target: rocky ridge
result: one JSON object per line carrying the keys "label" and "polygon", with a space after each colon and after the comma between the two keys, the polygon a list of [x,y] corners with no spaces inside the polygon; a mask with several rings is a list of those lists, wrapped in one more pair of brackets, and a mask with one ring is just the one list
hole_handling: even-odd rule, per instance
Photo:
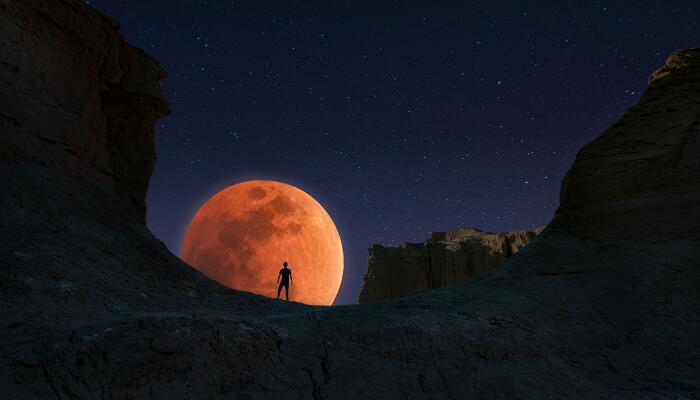
{"label": "rocky ridge", "polygon": [[[179,261],[145,228],[142,198],[153,161],[152,124],[167,109],[153,90],[163,75],[152,60],[123,42],[115,24],[80,0],[0,1],[0,131],[0,358],[0,397],[11,399],[137,399],[312,398],[317,399],[508,398],[695,398],[700,392],[700,227],[696,225],[700,191],[697,175],[700,98],[700,50],[680,50],[651,78],[648,90],[621,120],[580,152],[564,183],[560,209],[545,231],[505,262],[462,283],[397,300],[372,304],[335,307],[313,307],[271,300],[221,287]],[[108,125],[104,109],[128,110],[138,98],[144,102],[130,112],[113,112]],[[87,103],[81,95],[61,95],[74,91],[93,96]],[[104,97],[117,83],[117,95]],[[49,143],[39,137],[52,131]],[[110,125],[125,129],[94,129]]]}
{"label": "rocky ridge", "polygon": [[363,284],[359,297],[360,304],[399,298],[465,281],[470,277],[494,267],[518,251],[538,235],[545,227],[541,227],[531,230],[500,233],[485,232],[475,228],[466,228],[444,232],[435,232],[423,243],[404,243],[396,247],[386,247],[376,244],[370,248]]}

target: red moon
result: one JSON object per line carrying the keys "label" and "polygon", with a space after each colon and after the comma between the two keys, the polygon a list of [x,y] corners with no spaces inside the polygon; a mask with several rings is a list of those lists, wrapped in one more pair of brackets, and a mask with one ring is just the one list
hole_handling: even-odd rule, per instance
{"label": "red moon", "polygon": [[[198,210],[188,226],[182,245],[182,259],[207,276],[231,288],[255,293],[269,297],[277,297],[277,278],[283,262],[287,261],[292,272],[292,283],[289,289],[290,300],[317,305],[329,305],[333,303],[339,289],[344,269],[341,239],[333,220],[319,203],[307,193],[293,186],[275,181],[255,180],[235,184],[214,195]],[[280,296],[284,299],[284,288]]]}

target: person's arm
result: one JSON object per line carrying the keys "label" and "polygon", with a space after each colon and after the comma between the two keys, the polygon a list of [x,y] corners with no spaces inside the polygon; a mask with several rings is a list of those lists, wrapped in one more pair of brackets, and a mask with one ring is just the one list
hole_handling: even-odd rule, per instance
{"label": "person's arm", "polygon": [[292,283],[292,273],[290,269],[289,274],[290,286]]}
{"label": "person's arm", "polygon": [[279,284],[280,282],[281,275],[281,273],[282,275],[281,270],[278,275],[277,283]]}

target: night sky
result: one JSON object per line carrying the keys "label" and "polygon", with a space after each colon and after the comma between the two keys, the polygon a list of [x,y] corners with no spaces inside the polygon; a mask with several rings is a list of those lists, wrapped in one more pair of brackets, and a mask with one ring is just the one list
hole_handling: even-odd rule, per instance
{"label": "night sky", "polygon": [[423,241],[431,232],[471,226],[494,231],[523,229],[546,224],[557,207],[560,182],[578,150],[608,126],[638,99],[650,73],[675,49],[700,46],[700,4],[696,1],[590,1],[486,2],[274,1],[90,0],[92,4],[121,23],[126,39],[154,56],[170,74],[162,84],[173,111],[157,125],[157,161],[148,196],[148,225],[177,255],[189,220],[206,199],[228,185],[250,179],[272,179],[298,186],[318,200],[335,220],[345,247],[345,273],[336,304],[356,303],[369,245]]}

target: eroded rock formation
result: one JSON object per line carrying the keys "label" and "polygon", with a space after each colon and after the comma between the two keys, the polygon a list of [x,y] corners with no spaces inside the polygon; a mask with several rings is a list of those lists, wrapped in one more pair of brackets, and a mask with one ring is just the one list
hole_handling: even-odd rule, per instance
{"label": "eroded rock formation", "polygon": [[[284,303],[222,288],[186,266],[153,237],[138,214],[153,156],[151,129],[155,117],[166,111],[156,89],[159,72],[154,63],[121,41],[115,24],[78,0],[0,1],[0,87],[1,91],[0,208],[0,394],[7,399],[118,399],[331,398],[335,399],[488,398],[694,398],[700,391],[700,313],[700,228],[697,224],[699,187],[697,173],[700,96],[700,55],[697,50],[680,50],[654,78],[639,103],[623,117],[625,123],[604,134],[581,152],[567,177],[557,217],[539,237],[500,265],[459,284],[397,300],[357,306],[315,307]],[[49,131],[49,142],[38,137]]]}
{"label": "eroded rock formation", "polygon": [[4,162],[19,163],[31,162],[63,170],[75,175],[88,177],[108,193],[114,193],[132,209],[144,215],[145,197],[155,160],[154,122],[169,112],[168,105],[161,92],[159,82],[166,74],[151,57],[124,42],[115,21],[77,1],[40,1],[0,1],[0,115],[0,155]]}
{"label": "eroded rock formation", "polygon": [[700,156],[700,49],[688,49],[675,52],[668,59],[665,66],[655,71],[649,79],[649,86],[638,103],[631,108],[613,125],[592,142],[582,148],[561,186],[561,205],[551,225],[553,230],[589,234],[598,234],[603,231],[616,237],[649,238],[658,235],[681,238],[697,233],[700,217]]}
{"label": "eroded rock formation", "polygon": [[473,228],[467,228],[451,231],[434,233],[423,243],[404,243],[397,247],[386,247],[376,244],[370,248],[363,284],[359,297],[359,304],[399,298],[465,281],[471,277],[495,266],[514,254],[538,235],[544,227],[536,229],[503,233],[486,232]]}

